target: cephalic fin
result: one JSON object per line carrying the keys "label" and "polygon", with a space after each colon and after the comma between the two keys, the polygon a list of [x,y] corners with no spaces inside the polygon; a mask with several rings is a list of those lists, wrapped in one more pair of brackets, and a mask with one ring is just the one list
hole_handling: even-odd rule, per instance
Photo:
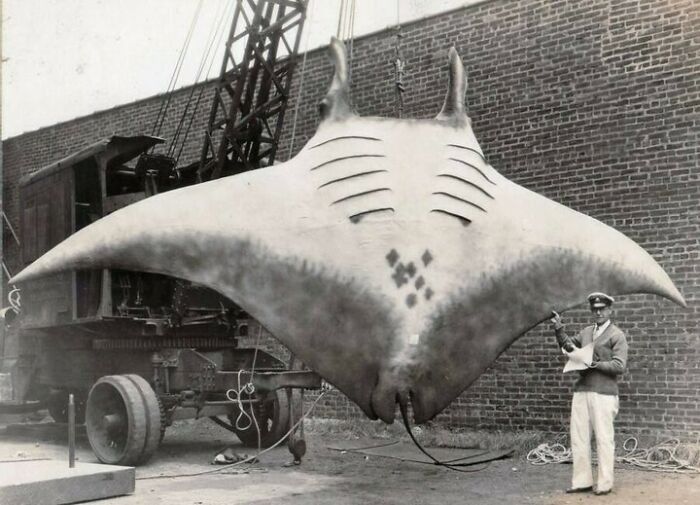
{"label": "cephalic fin", "polygon": [[326,95],[319,104],[319,113],[322,120],[336,120],[345,118],[354,115],[351,105],[350,94],[350,81],[346,50],[344,43],[337,38],[333,37],[330,44],[330,50],[331,60],[334,66],[334,75],[328,91]]}

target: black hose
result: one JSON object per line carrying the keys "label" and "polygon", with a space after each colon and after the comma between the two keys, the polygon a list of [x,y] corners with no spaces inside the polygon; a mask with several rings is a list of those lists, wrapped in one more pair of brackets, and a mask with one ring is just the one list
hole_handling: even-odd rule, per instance
{"label": "black hose", "polygon": [[[399,404],[403,423],[411,439],[418,449],[438,466],[442,466],[451,470],[463,473],[471,473],[483,470],[488,466],[487,462],[484,467],[476,469],[468,470],[461,467],[473,465],[478,463],[461,463],[451,464],[445,461],[440,461],[430,454],[417,440],[413,434],[410,425],[408,417],[408,407],[406,398],[401,395],[397,395],[397,400]],[[458,459],[450,461],[460,461]]]}

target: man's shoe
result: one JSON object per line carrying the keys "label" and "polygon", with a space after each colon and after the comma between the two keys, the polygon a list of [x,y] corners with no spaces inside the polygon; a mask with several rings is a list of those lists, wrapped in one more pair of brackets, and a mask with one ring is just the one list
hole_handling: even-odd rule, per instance
{"label": "man's shoe", "polygon": [[612,491],[612,489],[608,489],[606,490],[598,490],[594,491],[594,493],[596,496],[600,496],[610,494]]}
{"label": "man's shoe", "polygon": [[592,490],[594,488],[591,486],[586,486],[588,487],[570,488],[565,491],[569,494],[574,493],[587,492]]}

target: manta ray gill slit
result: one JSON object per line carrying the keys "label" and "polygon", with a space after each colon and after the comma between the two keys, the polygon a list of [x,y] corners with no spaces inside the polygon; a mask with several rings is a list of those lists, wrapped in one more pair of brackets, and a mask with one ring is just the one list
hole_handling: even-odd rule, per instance
{"label": "manta ray gill slit", "polygon": [[475,165],[460,159],[452,157],[448,159],[451,161],[457,162],[470,168],[471,168],[480,174],[485,180],[493,185],[497,184],[491,180],[482,170]]}
{"label": "manta ray gill slit", "polygon": [[470,147],[457,144],[447,144],[448,147],[452,147],[472,152],[476,154],[481,158],[484,163],[488,163],[487,162],[483,154],[477,149]]}
{"label": "manta ray gill slit", "polygon": [[313,149],[341,140],[346,140],[353,139],[362,140],[377,141],[381,142],[382,140],[378,138],[374,137],[354,135],[347,135],[345,136],[341,136],[337,137],[321,142],[310,147],[309,149]]}
{"label": "manta ray gill slit", "polygon": [[390,207],[380,208],[372,209],[356,213],[349,216],[348,219],[354,224],[360,223],[363,218],[369,215],[386,212],[393,214],[395,211],[395,209]]}
{"label": "manta ray gill slit", "polygon": [[351,175],[331,180],[319,186],[318,189],[320,189],[337,183],[346,181],[370,175],[381,173],[386,173],[389,171],[384,169],[380,169],[378,170],[374,170],[356,173]]}
{"label": "manta ray gill slit", "polygon": [[310,171],[314,171],[320,168],[336,163],[348,160],[359,158],[383,158],[387,156],[380,154],[358,154],[356,155],[352,155],[335,158],[324,162],[315,166],[310,169]]}
{"label": "manta ray gill slit", "polygon": [[439,177],[449,178],[458,181],[468,186],[475,188],[489,198],[494,199],[493,195],[479,185],[475,183],[458,176],[451,174],[441,173],[436,176]]}

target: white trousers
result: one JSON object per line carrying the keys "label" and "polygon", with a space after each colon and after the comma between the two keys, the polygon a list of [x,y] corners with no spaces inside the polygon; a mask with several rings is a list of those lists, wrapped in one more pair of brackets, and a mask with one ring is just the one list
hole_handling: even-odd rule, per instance
{"label": "white trousers", "polygon": [[591,392],[574,392],[572,401],[570,434],[573,463],[572,488],[582,488],[592,486],[593,482],[591,448],[591,433],[595,433],[597,455],[598,461],[597,489],[602,492],[613,488],[613,473],[615,453],[614,430],[614,419],[617,414],[619,406],[618,396],[607,395]]}

